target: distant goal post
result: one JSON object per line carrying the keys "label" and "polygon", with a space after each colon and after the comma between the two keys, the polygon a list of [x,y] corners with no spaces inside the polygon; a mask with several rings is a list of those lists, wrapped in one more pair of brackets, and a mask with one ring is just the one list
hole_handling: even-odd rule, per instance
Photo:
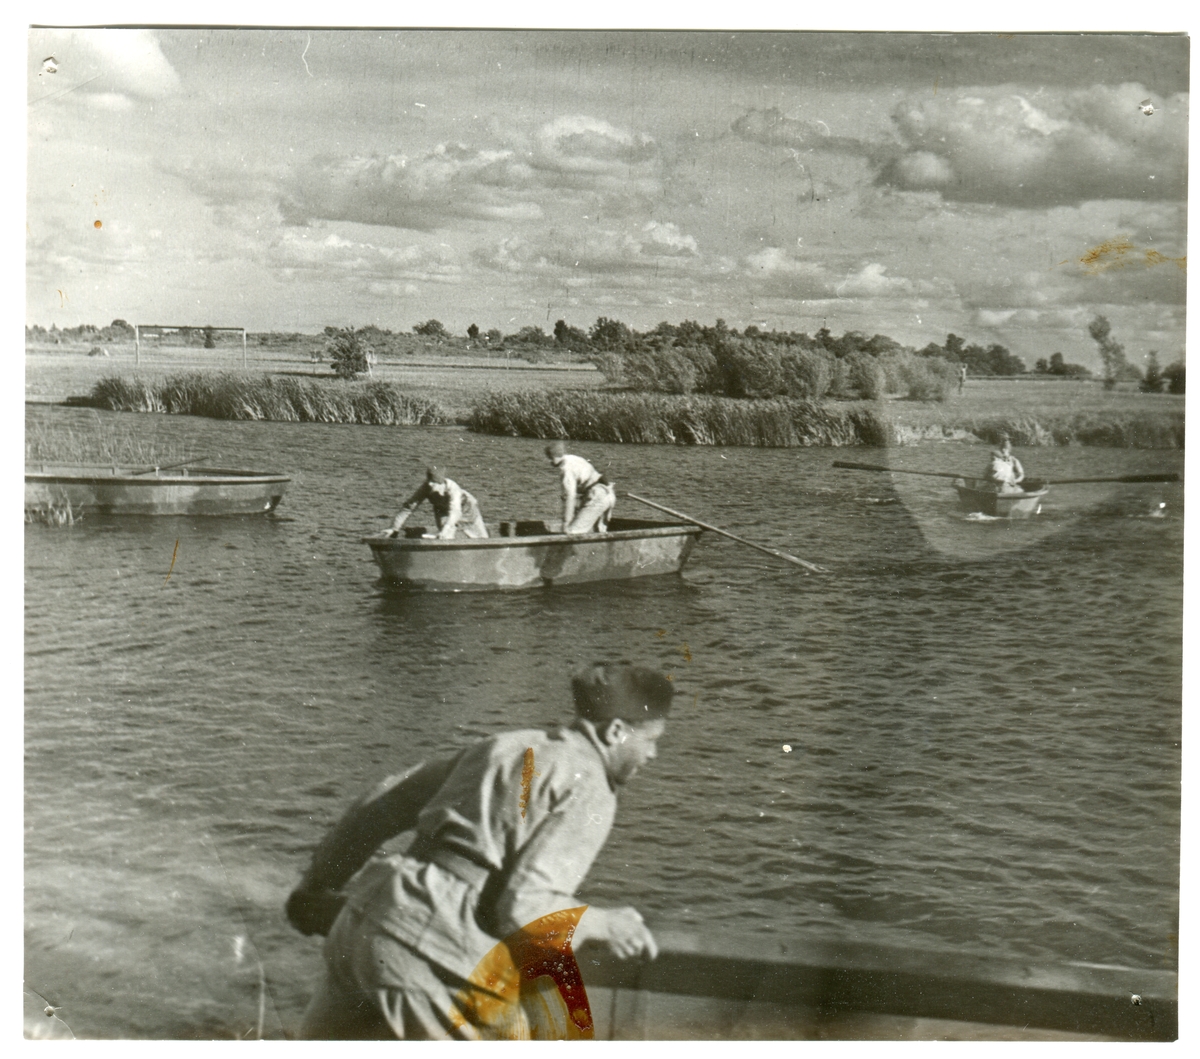
{"label": "distant goal post", "polygon": [[248,367],[247,334],[245,327],[221,327],[215,326],[135,324],[135,364],[139,364],[142,335],[162,337],[170,334],[193,333],[197,332],[208,334],[220,332],[233,333],[240,333],[242,339],[243,369]]}

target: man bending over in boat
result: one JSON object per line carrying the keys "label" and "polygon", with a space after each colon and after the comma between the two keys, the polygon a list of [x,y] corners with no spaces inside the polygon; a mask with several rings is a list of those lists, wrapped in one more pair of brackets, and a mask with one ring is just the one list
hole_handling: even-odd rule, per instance
{"label": "man bending over in boat", "polygon": [[426,479],[407,500],[393,522],[390,532],[390,536],[396,536],[409,517],[423,501],[428,500],[433,510],[440,539],[453,539],[460,525],[468,538],[487,538],[488,534],[476,498],[434,467],[428,467],[426,474]]}
{"label": "man bending over in boat", "polygon": [[606,532],[609,518],[615,504],[616,494],[606,477],[596,470],[592,464],[584,458],[566,453],[564,443],[556,441],[545,447],[545,452],[551,463],[561,471],[564,500],[563,533],[580,534],[592,532]]}
{"label": "man bending over in boat", "polygon": [[[673,683],[656,670],[628,665],[596,665],[572,677],[575,719],[567,728],[502,732],[388,778],[353,804],[321,842],[285,910],[292,925],[306,935],[325,934],[325,975],[305,1013],[300,1035],[307,1039],[504,1039],[537,1036],[591,1036],[591,1020],[571,946],[595,939],[621,958],[658,955],[655,940],[635,908],[581,907],[575,893],[607,839],[615,815],[618,789],[655,756],[672,699]],[[407,852],[375,855],[382,844],[411,829],[417,833]]]}
{"label": "man bending over in boat", "polygon": [[1003,434],[1001,448],[991,452],[987,469],[985,473],[985,480],[1000,493],[1024,492],[1020,484],[1025,477],[1022,465],[1011,449],[1010,438]]}

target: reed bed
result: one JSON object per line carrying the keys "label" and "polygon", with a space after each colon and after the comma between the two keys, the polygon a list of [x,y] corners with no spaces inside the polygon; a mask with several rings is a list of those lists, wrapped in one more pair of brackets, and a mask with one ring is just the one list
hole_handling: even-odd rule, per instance
{"label": "reed bed", "polygon": [[36,421],[27,423],[25,439],[25,465],[60,464],[132,466],[163,466],[183,463],[198,459],[198,453],[193,444],[164,436],[156,429],[150,429],[144,424],[125,424],[102,420],[97,416],[94,422],[77,422],[67,426]]}
{"label": "reed bed", "polygon": [[468,424],[476,432],[537,438],[651,444],[730,445],[768,447],[879,445],[887,444],[887,425],[872,408],[841,409],[796,399],[749,400],[710,396],[645,393],[602,393],[561,390],[490,394],[480,399],[473,408]]}
{"label": "reed bed", "polygon": [[922,416],[907,407],[898,415],[890,405],[877,402],[841,402],[824,404],[789,398],[754,400],[711,396],[629,392],[603,393],[574,391],[528,391],[487,395],[475,403],[468,421],[472,429],[482,433],[552,439],[653,444],[724,445],[778,447],[862,445],[880,447],[949,439],[998,443],[1006,433],[1017,446],[1085,445],[1130,448],[1182,448],[1184,443],[1184,412],[1171,409],[1066,411],[1008,415],[958,415],[939,409],[927,423],[912,422]]}
{"label": "reed bed", "polygon": [[370,424],[375,425],[438,425],[454,421],[436,401],[402,392],[386,381],[331,382],[236,373],[191,373],[173,375],[161,380],[111,375],[96,382],[86,402],[91,406],[117,411],[137,411],[201,416],[218,419]]}

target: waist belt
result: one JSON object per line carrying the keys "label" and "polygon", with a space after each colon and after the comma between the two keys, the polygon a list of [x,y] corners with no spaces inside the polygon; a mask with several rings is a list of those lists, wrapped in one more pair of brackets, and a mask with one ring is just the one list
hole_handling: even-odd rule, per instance
{"label": "waist belt", "polygon": [[421,859],[438,866],[472,887],[482,886],[490,876],[492,870],[489,866],[481,864],[464,855],[446,847],[440,847],[431,851]]}

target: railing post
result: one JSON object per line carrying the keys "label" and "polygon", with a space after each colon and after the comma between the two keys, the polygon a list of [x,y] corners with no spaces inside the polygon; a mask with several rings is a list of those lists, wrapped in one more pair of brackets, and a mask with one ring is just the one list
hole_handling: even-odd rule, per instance
{"label": "railing post", "polygon": [[247,333],[245,327],[242,328],[243,350],[243,369],[246,370],[248,366],[247,359]]}
{"label": "railing post", "polygon": [[140,364],[140,325],[135,325],[135,366]]}

